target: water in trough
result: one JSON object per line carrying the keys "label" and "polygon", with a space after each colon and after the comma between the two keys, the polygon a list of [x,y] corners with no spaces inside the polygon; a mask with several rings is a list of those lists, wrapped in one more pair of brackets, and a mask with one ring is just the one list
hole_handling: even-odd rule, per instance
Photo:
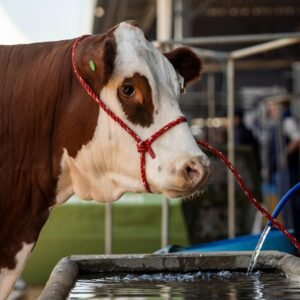
{"label": "water in trough", "polygon": [[263,300],[284,299],[286,300],[299,299],[300,291],[300,283],[287,278],[284,274],[277,272],[265,272],[257,271],[249,275],[244,272],[231,272],[227,271],[215,272],[201,272],[181,273],[123,274],[104,275],[94,274],[79,277],[67,299],[71,300],[76,299],[208,299],[212,300],[216,299],[229,300],[237,299],[242,300],[251,299]]}

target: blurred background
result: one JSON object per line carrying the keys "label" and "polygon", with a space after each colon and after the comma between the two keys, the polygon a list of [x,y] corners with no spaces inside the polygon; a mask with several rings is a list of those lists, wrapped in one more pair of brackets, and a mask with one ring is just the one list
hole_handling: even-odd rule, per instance
{"label": "blurred background", "polygon": [[[300,43],[300,2],[296,0],[93,0],[26,0],[0,0],[0,44],[27,43],[74,38],[83,34],[98,34],[125,20],[135,19],[139,22],[147,37],[164,52],[182,44],[192,47],[203,61],[203,72],[201,80],[187,91],[180,101],[183,112],[188,117],[194,136],[207,141],[223,152],[234,163],[254,195],[271,212],[278,200],[299,179],[300,111]],[[212,156],[214,168],[213,174],[208,187],[202,195],[189,200],[183,199],[168,200],[156,195],[126,195],[117,203],[107,206],[84,202],[74,197],[66,204],[54,210],[43,232],[23,275],[27,284],[42,285],[47,279],[50,271],[60,258],[71,254],[134,253],[149,253],[172,244],[185,246],[219,240],[225,238],[260,232],[264,222],[235,184],[224,165]],[[285,211],[281,220],[287,226],[295,230],[296,236],[300,236],[300,207],[292,203]]]}

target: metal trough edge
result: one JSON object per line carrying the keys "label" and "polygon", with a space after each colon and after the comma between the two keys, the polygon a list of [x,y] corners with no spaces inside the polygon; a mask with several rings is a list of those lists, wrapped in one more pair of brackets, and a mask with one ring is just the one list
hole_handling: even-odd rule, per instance
{"label": "metal trough edge", "polygon": [[[236,252],[221,252],[199,253],[186,254],[182,253],[178,254],[165,254],[161,255],[157,254],[125,255],[88,255],[72,256],[61,259],[52,272],[48,281],[42,293],[38,299],[41,300],[61,300],[66,299],[79,274],[93,273],[122,272],[190,272],[202,270],[204,271],[233,270],[246,270],[251,259],[252,251],[238,251]],[[284,272],[287,276],[297,280],[300,280],[300,259],[289,254],[276,251],[263,251],[258,258],[257,265],[257,269],[276,269]]]}
{"label": "metal trough edge", "polygon": [[278,261],[278,268],[284,272],[286,276],[294,280],[299,281],[300,281],[300,258],[296,257],[292,255],[287,254]]}
{"label": "metal trough edge", "polygon": [[79,274],[79,268],[77,263],[72,261],[72,259],[68,258],[62,258],[58,263],[53,270],[41,294],[38,299],[41,300],[55,300],[66,299],[69,293]]}

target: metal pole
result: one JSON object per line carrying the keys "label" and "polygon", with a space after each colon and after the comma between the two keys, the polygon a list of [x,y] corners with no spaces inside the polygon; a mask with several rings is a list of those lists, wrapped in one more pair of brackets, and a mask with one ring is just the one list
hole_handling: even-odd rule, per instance
{"label": "metal pole", "polygon": [[161,247],[164,248],[168,246],[169,244],[169,228],[170,210],[169,198],[164,198],[162,202],[162,210],[161,229]]}
{"label": "metal pole", "polygon": [[179,39],[175,39],[173,40],[169,39],[164,41],[164,43],[169,44],[184,44],[194,46],[204,45],[231,44],[252,43],[256,43],[288,38],[300,38],[300,32],[293,32],[291,33],[287,33],[265,34],[261,34],[241,35],[225,36],[203,37],[194,37]]}
{"label": "metal pole", "polygon": [[[208,116],[210,119],[214,118],[216,114],[215,101],[215,77],[213,73],[209,73],[207,76],[207,91],[208,111]],[[208,139],[209,143],[214,144],[215,141],[214,136],[214,129],[211,127],[209,127],[208,130]]]}
{"label": "metal pole", "polygon": [[[173,19],[172,0],[157,0],[157,38],[159,42],[164,41],[171,39],[172,35],[172,21]],[[166,197],[162,202],[162,213],[161,236],[161,243],[162,247],[166,247],[168,245],[169,227],[169,201]]]}
{"label": "metal pole", "polygon": [[229,54],[225,52],[212,50],[198,48],[192,47],[190,47],[195,53],[201,57],[210,58],[221,60],[227,59],[229,56]]}
{"label": "metal pole", "polygon": [[112,203],[106,203],[105,206],[105,254],[112,254]]}
{"label": "metal pole", "polygon": [[284,47],[300,42],[300,38],[296,38],[288,38],[280,39],[268,42],[262,44],[249,47],[246,48],[233,51],[230,53],[230,57],[234,59],[238,59],[243,58],[263,52],[265,52]]}
{"label": "metal pole", "polygon": [[[234,59],[228,59],[226,72],[227,78],[227,116],[228,120],[227,129],[227,144],[228,158],[230,162],[234,165],[235,161],[234,152],[234,96]],[[228,182],[228,237],[231,238],[235,237],[235,191],[234,178],[232,174],[228,168],[227,178]]]}
{"label": "metal pole", "polygon": [[168,40],[171,38],[172,34],[172,0],[157,0],[156,4],[157,6],[157,38],[159,42]]}
{"label": "metal pole", "polygon": [[174,0],[174,39],[179,40],[181,40],[183,37],[183,20],[182,16],[183,10],[182,0]]}

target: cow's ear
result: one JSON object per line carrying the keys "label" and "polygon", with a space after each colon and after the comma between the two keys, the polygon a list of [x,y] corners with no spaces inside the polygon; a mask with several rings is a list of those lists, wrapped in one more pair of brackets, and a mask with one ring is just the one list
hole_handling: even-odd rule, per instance
{"label": "cow's ear", "polygon": [[77,49],[76,52],[75,60],[81,75],[91,86],[94,90],[94,91],[99,93],[103,86],[107,84],[113,72],[114,68],[116,54],[117,50],[115,38],[111,32],[103,35],[96,35],[87,37],[82,40]]}
{"label": "cow's ear", "polygon": [[177,72],[184,78],[185,85],[189,84],[196,80],[200,78],[202,67],[202,63],[201,61],[195,53],[188,48],[186,47],[179,47],[172,51],[164,53],[164,54],[174,67]]}

